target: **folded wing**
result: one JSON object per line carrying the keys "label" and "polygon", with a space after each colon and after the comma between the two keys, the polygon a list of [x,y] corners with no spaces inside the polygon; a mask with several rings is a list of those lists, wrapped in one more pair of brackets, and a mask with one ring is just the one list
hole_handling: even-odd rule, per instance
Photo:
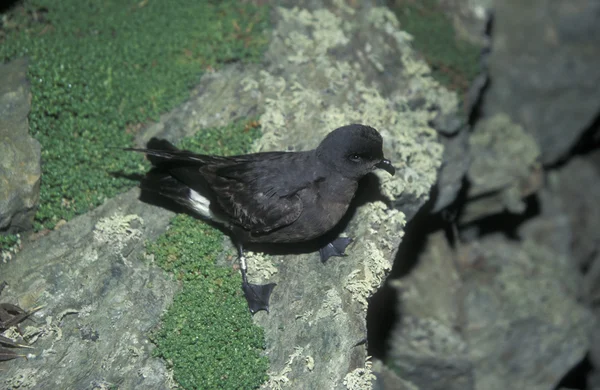
{"label": "folded wing", "polygon": [[127,149],[146,153],[155,168],[149,173],[159,178],[161,187],[167,186],[173,190],[161,188],[159,192],[180,201],[183,190],[187,187],[216,201],[221,212],[227,216],[231,222],[255,234],[263,234],[293,223],[303,212],[303,204],[298,192],[310,185],[310,181],[300,179],[304,174],[297,169],[302,165],[293,160],[304,156],[282,152],[272,152],[230,157],[211,156],[196,154],[192,152],[178,149],[167,141],[153,138],[148,144],[148,149]]}

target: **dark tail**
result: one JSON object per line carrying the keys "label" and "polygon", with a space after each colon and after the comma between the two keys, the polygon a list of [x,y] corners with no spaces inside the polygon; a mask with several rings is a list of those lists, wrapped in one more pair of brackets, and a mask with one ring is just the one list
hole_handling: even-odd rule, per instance
{"label": "dark tail", "polygon": [[147,148],[125,148],[122,150],[145,153],[153,166],[157,167],[165,165],[176,166],[186,165],[189,166],[200,166],[205,164],[223,159],[224,158],[203,155],[194,153],[186,150],[180,150],[168,141],[163,139],[153,138],[147,143]]}
{"label": "dark tail", "polygon": [[201,188],[205,186],[205,180],[202,176],[198,167],[220,158],[196,154],[192,152],[184,150],[180,150],[167,140],[155,138],[152,138],[147,144],[147,148],[126,148],[123,150],[145,153],[153,167],[140,182],[140,186],[143,191],[154,193],[170,199],[180,204],[189,205],[190,193],[191,188]]}
{"label": "dark tail", "polygon": [[129,151],[133,151],[142,153],[146,153],[148,159],[153,166],[159,166],[161,163],[173,160],[181,151],[171,143],[166,140],[152,137],[148,142],[145,149],[141,148],[125,148],[122,150]]}
{"label": "dark tail", "polygon": [[169,171],[161,168],[152,168],[140,182],[140,186],[143,191],[159,194],[160,196],[168,198],[182,205],[187,206],[189,202],[190,191],[189,187],[172,176]]}

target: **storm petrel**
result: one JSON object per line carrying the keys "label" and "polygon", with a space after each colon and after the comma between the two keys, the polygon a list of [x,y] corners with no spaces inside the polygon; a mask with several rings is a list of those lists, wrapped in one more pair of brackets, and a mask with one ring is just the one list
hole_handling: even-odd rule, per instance
{"label": "storm petrel", "polygon": [[[394,176],[395,168],[383,155],[381,135],[373,127],[357,124],[352,124],[337,129],[328,134],[315,150],[296,152],[269,152],[225,157],[202,155],[178,149],[167,141],[153,138],[148,143],[146,149],[128,148],[126,150],[146,153],[153,166],[141,182],[142,190],[156,192],[181,204],[203,217],[223,225],[229,232],[238,250],[242,279],[242,288],[252,314],[262,309],[268,311],[269,298],[275,283],[260,285],[248,283],[246,274],[247,270],[243,249],[244,243],[296,243],[312,240],[330,231],[344,216],[354,196],[361,178],[376,168],[382,168]],[[320,254],[323,262],[331,256],[341,256],[352,239],[343,237],[334,240],[321,249]]]}

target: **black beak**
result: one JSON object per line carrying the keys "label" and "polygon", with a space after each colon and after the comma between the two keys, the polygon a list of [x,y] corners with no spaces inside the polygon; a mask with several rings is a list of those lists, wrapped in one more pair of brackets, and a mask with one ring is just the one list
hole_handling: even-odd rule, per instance
{"label": "black beak", "polygon": [[385,159],[384,158],[381,162],[375,165],[376,167],[384,170],[391,174],[392,176],[394,175],[396,170],[389,160]]}

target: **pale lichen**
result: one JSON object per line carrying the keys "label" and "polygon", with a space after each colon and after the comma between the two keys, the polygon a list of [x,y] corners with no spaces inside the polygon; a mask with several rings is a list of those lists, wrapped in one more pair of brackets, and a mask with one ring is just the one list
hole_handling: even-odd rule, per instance
{"label": "pale lichen", "polygon": [[391,256],[394,249],[392,244],[395,238],[402,235],[405,222],[405,217],[403,213],[395,209],[388,209],[383,202],[378,201],[358,211],[358,218],[363,221],[359,229],[365,229],[364,234],[372,235],[375,239],[368,241],[361,241],[357,243],[354,249],[360,259],[358,268],[353,269],[346,278],[345,288],[352,293],[355,298],[367,310],[367,300],[381,284],[387,274],[391,269],[393,260]]}
{"label": "pale lichen", "polygon": [[304,348],[298,346],[294,348],[294,352],[290,355],[284,366],[282,370],[278,372],[268,372],[269,378],[261,387],[261,389],[281,390],[283,386],[287,386],[290,384],[290,380],[287,375],[292,371],[292,365],[296,359],[301,358],[304,350]]}
{"label": "pale lichen", "polygon": [[94,239],[100,243],[110,243],[117,250],[122,249],[129,240],[141,237],[142,233],[139,229],[131,227],[131,223],[136,220],[141,224],[143,224],[143,219],[137,215],[132,214],[128,215],[116,214],[115,215],[101,219],[97,223],[94,230]]}
{"label": "pale lichen", "polygon": [[269,280],[272,276],[278,272],[278,268],[273,265],[270,256],[262,253],[249,251],[245,251],[245,255],[248,268],[248,275],[255,283],[262,282]]}
{"label": "pale lichen", "polygon": [[364,367],[360,367],[352,371],[346,375],[343,381],[344,386],[349,390],[369,390],[373,388],[372,383],[376,378],[372,371],[372,364],[370,360],[369,362],[370,357],[367,357]]}

